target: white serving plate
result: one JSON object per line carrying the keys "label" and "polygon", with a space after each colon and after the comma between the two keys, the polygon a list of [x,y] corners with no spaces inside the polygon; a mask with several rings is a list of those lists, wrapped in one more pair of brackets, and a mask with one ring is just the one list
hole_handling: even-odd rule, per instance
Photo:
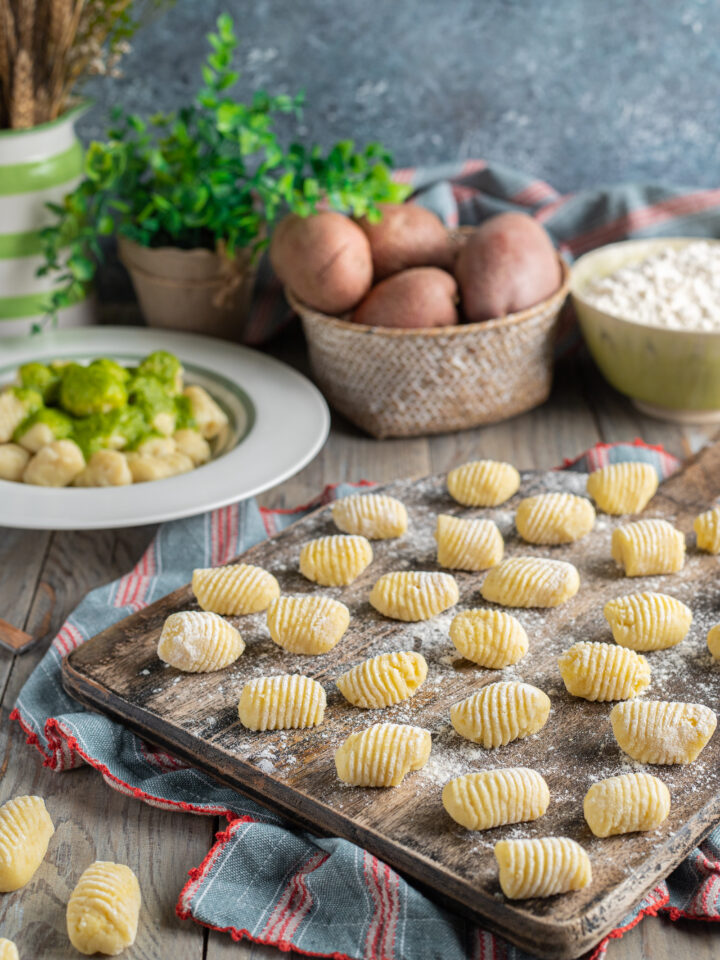
{"label": "white serving plate", "polygon": [[100,327],[64,330],[0,344],[0,387],[14,380],[17,366],[26,362],[69,358],[83,363],[99,356],[109,356],[129,366],[157,348],[177,354],[186,369],[186,382],[204,386],[227,413],[231,424],[226,434],[214,443],[213,460],[189,473],[157,481],[110,488],[46,488],[0,480],[0,525],[30,529],[94,529],[142,525],[193,515],[251,497],[278,484],[298,472],[317,455],[327,437],[330,421],[328,407],[317,388],[294,369],[257,351],[220,340],[183,333],[132,327]]}

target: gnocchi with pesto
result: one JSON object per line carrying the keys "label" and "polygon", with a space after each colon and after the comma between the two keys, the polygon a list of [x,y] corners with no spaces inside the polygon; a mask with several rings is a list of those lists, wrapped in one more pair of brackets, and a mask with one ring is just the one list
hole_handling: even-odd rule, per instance
{"label": "gnocchi with pesto", "polygon": [[212,454],[211,443],[226,431],[229,417],[201,385],[184,385],[184,371],[179,358],[161,349],[148,355],[135,367],[126,367],[105,356],[84,364],[59,360],[48,363],[30,362],[18,367],[16,382],[0,391],[0,479],[46,487],[113,487],[157,480],[188,472],[208,461]]}

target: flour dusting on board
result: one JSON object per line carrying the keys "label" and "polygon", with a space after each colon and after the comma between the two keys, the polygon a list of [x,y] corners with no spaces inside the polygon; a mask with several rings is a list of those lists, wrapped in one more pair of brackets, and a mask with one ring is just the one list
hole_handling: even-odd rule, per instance
{"label": "flour dusting on board", "polygon": [[[689,605],[695,615],[687,638],[674,649],[646,653],[652,676],[644,698],[695,702],[715,708],[720,700],[720,663],[713,661],[704,642],[708,629],[720,621],[719,559],[696,551],[692,517],[710,504],[683,505],[681,495],[665,499],[662,488],[644,515],[665,517],[689,535],[686,568],[672,576],[626,579],[610,556],[611,532],[628,519],[599,515],[594,531],[578,542],[556,547],[533,546],[520,541],[514,529],[514,511],[522,497],[555,490],[584,495],[586,476],[573,473],[524,474],[519,493],[499,509],[464,509],[448,497],[442,477],[394,483],[382,490],[407,505],[409,530],[398,540],[373,541],[374,560],[358,579],[347,587],[319,588],[298,574],[298,556],[306,540],[336,532],[329,509],[297,523],[277,538],[254,547],[245,558],[275,575],[284,594],[332,596],[349,606],[352,622],[338,645],[325,656],[305,657],[288,653],[271,641],[264,613],[230,619],[247,643],[243,656],[217,675],[180,675],[173,669],[165,673],[155,654],[156,637],[117,643],[112,656],[128,660],[127,677],[120,695],[195,739],[199,762],[209,764],[241,786],[252,778],[253,793],[266,796],[270,804],[296,795],[298,812],[335,833],[347,822],[347,834],[360,843],[379,834],[409,869],[417,860],[418,877],[439,887],[448,871],[467,892],[468,904],[491,904],[499,889],[492,847],[501,838],[565,835],[581,842],[599,868],[592,886],[554,902],[552,915],[572,919],[601,903],[611,904],[613,893],[625,882],[650,884],[649,863],[657,871],[680,853],[677,843],[670,850],[668,838],[712,809],[720,793],[720,735],[715,735],[697,761],[688,767],[642,767],[620,751],[608,723],[612,703],[592,703],[569,696],[556,666],[558,657],[578,640],[614,642],[602,608],[610,598],[647,590],[668,593]],[[461,596],[456,607],[428,621],[406,623],[384,619],[367,603],[375,579],[394,570],[438,571],[434,533],[438,513],[492,519],[505,539],[505,556],[548,557],[573,563],[580,572],[581,589],[569,602],[555,609],[512,609],[530,638],[528,654],[516,664],[500,670],[486,670],[462,658],[449,639],[449,625],[458,611],[487,606],[480,593],[485,574],[454,572]],[[547,780],[552,801],[544,818],[473,834],[448,818],[440,799],[445,782],[467,772],[512,766],[532,767]],[[381,721],[418,725],[432,732],[432,753],[427,764],[394,789],[353,788],[338,782],[333,753],[349,734]],[[451,706],[492,681],[517,680],[536,685],[551,698],[550,718],[540,732],[491,751],[458,736],[449,721]],[[604,840],[591,836],[581,812],[586,789],[597,780],[637,770],[650,770],[667,784],[674,804],[668,821],[657,831]],[[252,733],[239,724],[236,705],[245,682],[258,676],[302,673],[322,683],[328,698],[324,724],[316,729]],[[377,654],[404,650],[421,652],[428,664],[428,677],[413,698],[382,710],[361,710],[348,705],[335,685],[335,678],[350,667]],[[342,818],[325,827],[324,810]],[[440,869],[434,880],[432,863]]]}

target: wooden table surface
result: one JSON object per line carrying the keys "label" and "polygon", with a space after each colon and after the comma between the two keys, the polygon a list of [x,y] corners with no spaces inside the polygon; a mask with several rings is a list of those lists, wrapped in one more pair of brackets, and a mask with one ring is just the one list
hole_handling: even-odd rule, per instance
{"label": "wooden table surface", "polygon": [[[7,719],[20,689],[66,616],[89,590],[121,575],[135,563],[154,534],[153,526],[134,529],[56,533],[0,529],[0,616],[42,640],[30,653],[17,658],[0,651],[0,802],[19,794],[39,794],[45,798],[57,828],[50,851],[32,883],[24,891],[0,896],[0,935],[17,941],[22,960],[54,960],[79,956],[69,945],[65,931],[65,905],[79,873],[94,859],[109,859],[129,864],[138,874],[143,895],[143,910],[137,944],[128,954],[134,960],[220,960],[224,958],[266,960],[288,956],[273,948],[234,943],[229,937],[177,919],[173,910],[188,870],[201,863],[219,826],[217,819],[162,811],[113,791],[89,767],[58,775],[41,766],[38,754],[25,744],[21,730]],[[539,409],[499,425],[426,439],[374,441],[336,416],[326,448],[303,472],[259,498],[267,506],[289,507],[309,500],[327,483],[364,478],[379,481],[446,470],[472,457],[507,459],[521,469],[549,469],[599,441],[631,441],[638,436],[681,457],[689,456],[716,432],[716,428],[681,428],[644,417],[604,383],[589,361],[577,357],[560,365],[551,399]],[[649,918],[608,948],[608,960],[669,960],[692,956],[694,960],[711,960],[720,951],[720,931],[715,924]],[[301,348],[291,337],[276,354],[302,367]]]}

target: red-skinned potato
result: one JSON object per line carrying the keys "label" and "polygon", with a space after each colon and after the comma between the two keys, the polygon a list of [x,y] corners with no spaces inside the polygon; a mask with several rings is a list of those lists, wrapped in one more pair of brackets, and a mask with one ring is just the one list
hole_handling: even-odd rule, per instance
{"label": "red-skinned potato", "polygon": [[324,313],[334,315],[341,314],[353,309],[367,293],[372,283],[372,261],[369,243],[365,235],[355,222],[340,213],[328,211],[302,218],[292,214],[284,218],[275,229],[270,246],[270,261],[279,279],[306,305]]}
{"label": "red-skinned potato", "polygon": [[562,276],[557,254],[544,228],[528,215],[516,211],[493,216],[470,235],[457,256],[455,274],[460,288],[464,315],[470,323],[504,316],[530,307],[550,297],[561,285]]}
{"label": "red-skinned potato", "polygon": [[372,255],[375,282],[405,269],[415,267],[434,266],[448,270],[452,268],[454,253],[447,229],[439,218],[433,212],[415,204],[381,204],[382,219],[376,223],[370,223],[365,217],[358,221],[369,241]]}
{"label": "red-skinned potato", "polygon": [[456,281],[448,272],[432,267],[406,269],[382,281],[373,288],[353,314],[353,321],[365,325],[404,328],[423,328],[458,324],[457,301],[458,297]]}

